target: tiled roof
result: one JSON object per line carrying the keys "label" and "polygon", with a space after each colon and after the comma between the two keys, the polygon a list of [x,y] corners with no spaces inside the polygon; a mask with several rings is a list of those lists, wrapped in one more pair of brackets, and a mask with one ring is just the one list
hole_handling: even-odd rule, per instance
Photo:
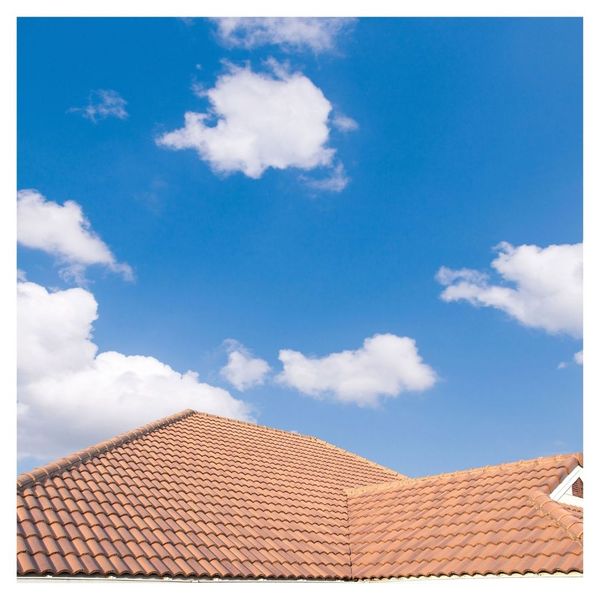
{"label": "tiled roof", "polygon": [[228,577],[351,578],[348,541],[347,502],[344,488],[403,478],[399,474],[315,438],[190,411],[183,412],[18,478],[18,574],[33,574]]}
{"label": "tiled roof", "polygon": [[574,467],[582,463],[582,455],[564,455],[378,485],[349,490],[349,516],[353,574],[354,578],[380,578],[434,576],[582,572],[583,568],[583,511],[550,500],[549,494]]}
{"label": "tiled roof", "polygon": [[21,476],[17,480],[17,570],[19,575],[118,576],[349,579],[428,575],[582,571],[582,511],[550,501],[548,493],[582,458],[578,455],[568,455],[414,480],[315,438],[186,410]]}

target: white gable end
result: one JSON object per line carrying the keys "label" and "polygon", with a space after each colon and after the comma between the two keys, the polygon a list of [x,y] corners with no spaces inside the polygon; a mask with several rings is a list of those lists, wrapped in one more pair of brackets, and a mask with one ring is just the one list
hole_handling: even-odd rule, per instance
{"label": "white gable end", "polygon": [[583,498],[573,494],[573,486],[580,478],[583,483],[583,467],[577,466],[554,490],[550,495],[551,499],[562,503],[583,508]]}

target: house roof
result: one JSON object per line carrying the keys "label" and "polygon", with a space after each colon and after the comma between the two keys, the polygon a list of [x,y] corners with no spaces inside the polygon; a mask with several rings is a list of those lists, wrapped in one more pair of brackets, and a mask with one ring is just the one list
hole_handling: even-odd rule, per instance
{"label": "house roof", "polygon": [[353,574],[357,578],[408,577],[454,575],[548,573],[582,571],[583,511],[550,500],[549,494],[572,469],[582,462],[581,455],[563,455],[398,482],[379,484],[348,490],[350,534]]}
{"label": "house roof", "polygon": [[582,459],[580,455],[566,455],[413,480],[319,439],[188,410],[158,421],[17,477],[17,574],[30,575],[256,578],[347,579],[453,574],[582,572],[582,512],[550,500],[548,494]]}
{"label": "house roof", "polygon": [[20,574],[103,574],[155,576],[216,577],[350,578],[346,488],[403,478],[400,474],[314,438],[188,410],[19,478],[19,541],[18,568]]}

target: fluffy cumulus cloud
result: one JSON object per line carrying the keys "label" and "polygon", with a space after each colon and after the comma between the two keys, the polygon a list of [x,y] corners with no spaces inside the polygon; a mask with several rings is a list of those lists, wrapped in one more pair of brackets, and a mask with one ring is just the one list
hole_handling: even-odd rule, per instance
{"label": "fluffy cumulus cloud", "polygon": [[265,360],[253,356],[251,352],[237,341],[233,340],[226,340],[226,344],[228,356],[228,362],[220,371],[221,375],[232,385],[237,389],[241,391],[263,384],[271,368]]}
{"label": "fluffy cumulus cloud", "polygon": [[175,150],[192,149],[218,173],[227,174],[239,171],[251,178],[260,178],[268,168],[279,169],[295,168],[303,170],[332,166],[335,150],[327,146],[330,132],[328,119],[333,107],[319,88],[303,74],[290,72],[280,64],[271,61],[267,72],[255,72],[249,67],[228,66],[227,71],[218,78],[214,87],[205,91],[196,89],[196,93],[207,98],[209,105],[208,112],[186,112],[183,127],[159,136],[156,141],[160,146]]}
{"label": "fluffy cumulus cloud", "polygon": [[433,369],[424,363],[419,353],[414,339],[388,334],[379,334],[364,340],[362,348],[334,353],[321,357],[308,357],[300,352],[287,349],[279,351],[279,358],[283,365],[283,370],[278,376],[278,382],[294,388],[305,394],[315,397],[329,396],[341,402],[355,404],[359,406],[376,406],[382,397],[394,397],[404,392],[426,390],[435,384],[437,377]]}
{"label": "fluffy cumulus cloud", "polygon": [[337,37],[351,29],[356,19],[344,18],[294,18],[290,17],[266,18],[241,18],[229,17],[213,19],[217,27],[217,35],[222,44],[229,47],[240,47],[249,49],[265,45],[276,45],[281,47],[285,50],[309,50],[317,53],[335,50]]}
{"label": "fluffy cumulus cloud", "polygon": [[123,120],[127,118],[128,114],[126,109],[127,101],[121,97],[119,93],[113,90],[99,89],[91,92],[88,98],[88,102],[87,106],[71,108],[70,112],[79,113],[85,118],[95,123],[101,120],[111,117]]}
{"label": "fluffy cumulus cloud", "polygon": [[503,241],[497,248],[497,257],[490,263],[502,280],[497,284],[492,283],[487,273],[469,269],[454,270],[443,267],[437,272],[437,279],[445,288],[440,297],[447,302],[466,301],[475,306],[491,307],[503,311],[525,326],[542,329],[551,334],[565,333],[576,338],[582,337],[582,279],[583,265],[582,244],[551,245],[543,248],[533,245],[523,245],[515,247]]}
{"label": "fluffy cumulus cloud", "polygon": [[92,338],[92,325],[97,317],[97,301],[88,290],[74,288],[52,292],[34,282],[20,281],[18,287],[18,429],[19,455],[50,459],[87,446],[150,421],[187,408],[248,420],[251,416],[249,406],[231,396],[226,390],[201,382],[195,372],[180,373],[153,357],[125,355],[115,351],[99,352]]}
{"label": "fluffy cumulus cloud", "polygon": [[69,200],[62,205],[48,200],[36,190],[25,189],[19,191],[17,197],[17,241],[23,246],[44,251],[56,257],[63,266],[62,275],[81,282],[86,267],[92,265],[101,265],[120,274],[127,279],[131,279],[133,275],[131,267],[127,264],[118,262],[108,247],[91,229],[89,222],[76,202]]}
{"label": "fluffy cumulus cloud", "polygon": [[581,351],[576,352],[573,357],[574,362],[579,365],[583,365],[583,350],[579,350]]}

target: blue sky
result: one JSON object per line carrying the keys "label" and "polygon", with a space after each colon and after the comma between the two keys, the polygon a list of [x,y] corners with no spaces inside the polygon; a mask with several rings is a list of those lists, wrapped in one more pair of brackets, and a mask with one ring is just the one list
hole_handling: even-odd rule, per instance
{"label": "blue sky", "polygon": [[[464,296],[452,302],[439,297],[447,286],[435,278],[440,267],[488,272],[491,283],[511,287],[490,265],[504,240],[515,249],[526,246],[571,248],[582,241],[582,21],[578,19],[361,19],[333,32],[330,48],[275,43],[236,45],[217,36],[217,24],[201,19],[19,19],[18,32],[18,189],[37,189],[47,202],[74,200],[113,255],[135,272],[133,282],[101,264],[85,268],[85,279],[67,279],[55,252],[29,242],[19,244],[18,264],[28,280],[51,291],[82,287],[99,305],[92,336],[98,350],[154,357],[178,372],[196,371],[200,381],[223,389],[245,405],[258,423],[320,437],[409,475],[422,475],[582,449],[582,368],[571,359],[582,348],[581,335],[559,320],[532,322],[545,311],[543,289],[539,306],[520,319],[497,307],[477,307]],[[299,73],[331,103],[325,148],[336,149],[332,160],[315,167],[266,168],[257,178],[236,169],[229,173],[191,149],[176,150],[156,141],[183,126],[185,111],[205,112],[211,103],[193,89],[212,90],[225,77],[241,73],[286,82]],[[413,339],[421,359],[436,374],[434,383],[377,397],[365,407],[333,387],[318,394],[281,381],[280,349],[290,349],[314,358],[357,349],[378,333]],[[220,372],[228,360],[227,338],[236,340],[273,369],[264,383],[239,391]],[[126,101],[125,113],[87,118],[83,108],[99,100],[93,90],[110,90]],[[74,441],[91,445],[103,438],[93,427],[81,428],[74,418]],[[339,164],[348,181],[341,191],[319,189],[313,182],[332,179]],[[24,451],[19,467],[24,470],[53,457]],[[456,281],[475,286],[480,304],[487,283],[455,273]],[[120,433],[118,413],[101,432]],[[335,116],[349,117],[357,126],[334,127]],[[43,436],[69,437],[52,424]],[[212,114],[206,125],[214,128],[220,116]],[[328,379],[326,363],[317,378]]]}

